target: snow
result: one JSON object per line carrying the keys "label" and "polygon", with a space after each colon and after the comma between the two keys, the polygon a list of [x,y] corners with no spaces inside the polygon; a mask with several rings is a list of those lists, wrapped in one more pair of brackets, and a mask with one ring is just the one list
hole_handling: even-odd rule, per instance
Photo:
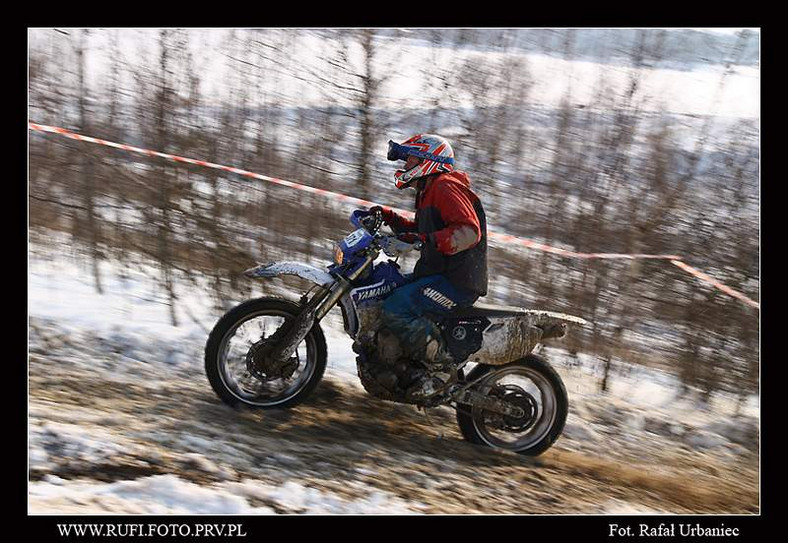
{"label": "snow", "polygon": [[[132,361],[143,361],[162,358],[162,350],[168,353],[165,359],[175,368],[194,369],[195,361],[201,359],[201,352],[195,360],[194,354],[174,346],[195,345],[201,349],[210,330],[220,315],[214,311],[211,300],[206,295],[208,288],[199,289],[183,284],[176,286],[179,312],[178,316],[179,326],[173,326],[170,321],[169,310],[165,296],[154,283],[160,274],[155,266],[142,264],[121,268],[115,264],[102,262],[100,267],[104,285],[104,294],[97,293],[88,271],[70,258],[67,253],[62,252],[44,257],[31,256],[29,280],[28,303],[29,316],[56,321],[66,329],[74,333],[89,331],[97,332],[125,346],[121,354]],[[352,340],[344,332],[337,309],[323,322],[329,325],[324,327],[329,353],[329,371],[338,376],[356,382],[355,355],[351,350]],[[156,356],[152,357],[145,354],[156,351]],[[61,247],[69,247],[64,239]],[[238,298],[233,305],[245,300]]]}
{"label": "snow", "polygon": [[[706,420],[713,420],[713,414],[728,416],[733,416],[736,412],[736,398],[722,394],[715,395],[706,407],[691,395],[681,396],[680,391],[682,386],[678,377],[667,372],[626,363],[614,358],[612,374],[609,384],[609,394],[603,395],[611,401],[623,401],[629,406],[647,413],[664,412],[671,412],[679,419],[699,424]],[[571,365],[576,366],[566,383],[568,391],[588,399],[598,397],[598,381],[603,375],[603,367],[594,357],[584,353],[577,353]],[[758,418],[760,411],[760,401],[758,395],[753,395],[739,408],[742,417]],[[559,358],[570,364],[565,354],[559,347],[551,346],[545,349],[551,359]]]}
{"label": "snow", "polygon": [[698,431],[691,434],[687,439],[687,443],[698,449],[713,449],[725,445],[727,441],[725,438],[719,435],[708,432]]}
{"label": "snow", "polygon": [[567,422],[562,435],[568,438],[589,443],[598,443],[603,440],[603,436],[589,424],[581,421],[570,420],[567,421]]}
{"label": "snow", "polygon": [[[219,316],[202,289],[178,283],[180,327],[169,324],[169,309],[153,281],[159,274],[153,265],[137,264],[122,269],[116,264],[102,262],[103,294],[97,293],[89,273],[69,256],[67,242],[58,250],[31,250],[29,261],[29,316],[40,322],[54,322],[72,336],[75,345],[99,353],[114,352],[118,357],[96,356],[97,361],[75,352],[74,360],[91,359],[92,371],[112,370],[114,379],[152,388],[170,372],[202,373],[202,350],[208,331]],[[609,393],[598,391],[603,368],[597,359],[583,353],[571,356],[558,346],[547,346],[543,351],[564,379],[572,403],[564,437],[583,449],[598,447],[607,441],[611,431],[620,436],[659,436],[695,450],[735,456],[757,449],[760,405],[757,396],[737,409],[735,399],[716,394],[708,406],[691,396],[681,396],[679,379],[667,373],[614,360]],[[290,481],[278,486],[251,480],[233,482],[223,460],[245,454],[243,449],[223,448],[205,436],[179,434],[145,435],[165,445],[175,439],[197,471],[211,474],[218,482],[206,487],[166,474],[110,483],[50,478],[29,483],[30,513],[85,511],[84,504],[92,511],[123,511],[132,514],[263,514],[284,513],[339,514],[405,514],[418,512],[420,506],[368,488],[365,499],[353,501]],[[69,421],[52,419],[37,406],[29,431],[29,463],[45,470],[51,456],[68,459],[69,465],[94,466],[137,453],[144,459],[147,452],[138,449],[133,436],[112,431],[125,427],[120,419],[102,427],[89,414]],[[350,339],[344,332],[340,315],[334,310],[322,323],[328,346],[327,376],[360,389]],[[609,515],[641,512],[636,504],[612,504]],[[212,450],[211,460],[200,452]],[[31,350],[40,349],[32,337]]]}
{"label": "snow", "polygon": [[79,424],[72,424],[53,422],[46,422],[40,426],[34,425],[30,427],[30,441],[31,451],[35,451],[38,458],[45,458],[51,453],[94,464],[100,463],[104,460],[118,455],[127,454],[134,451],[135,446],[121,437],[104,430]]}
{"label": "snow", "polygon": [[[423,71],[428,74],[434,66],[449,65],[449,61],[461,63],[473,58],[482,59],[487,65],[497,62],[504,56],[524,61],[529,80],[533,83],[528,98],[534,104],[557,107],[571,89],[573,102],[577,105],[589,105],[602,82],[610,91],[626,89],[635,70],[626,67],[587,61],[567,60],[544,54],[469,50],[461,48],[439,47],[416,40],[378,37],[382,44],[376,55],[377,70],[387,72],[389,76],[380,89],[381,100],[394,109],[406,104],[412,107],[428,107],[432,98],[429,78],[409,77],[409,71]],[[641,79],[638,94],[651,99],[645,107],[658,111],[663,107],[670,113],[760,118],[760,68],[737,66],[727,78],[723,94],[718,95],[718,85],[725,67],[715,66],[690,70],[646,69],[638,70]],[[288,33],[293,53],[291,61],[299,68],[295,74],[278,70],[262,84],[274,84],[284,106],[321,107],[329,103],[341,106],[352,105],[352,97],[327,90],[325,83],[316,83],[318,75],[325,72],[326,58],[337,58],[339,49],[347,45],[347,81],[337,81],[341,85],[354,85],[351,73],[363,73],[363,53],[359,44],[352,40],[344,42],[331,35],[322,35],[303,29],[294,29]],[[189,29],[188,34],[199,71],[206,75],[201,82],[204,93],[217,101],[226,95],[233,79],[227,75],[229,61],[222,55],[206,53],[227,39],[230,29]],[[122,51],[136,51],[124,59],[132,66],[158,49],[158,29],[126,29],[118,32]],[[92,46],[87,53],[89,64],[88,77],[96,82],[107,69],[110,51],[106,44],[110,36],[104,31],[92,33],[88,38]],[[452,99],[458,107],[476,107],[482,105],[495,105],[494,99],[486,104],[479,104],[476,96],[461,96],[458,92]],[[52,29],[32,29],[30,33],[31,44],[37,44],[52,34]],[[729,33],[740,29],[716,29]],[[65,47],[67,42],[61,37],[60,47]],[[407,68],[401,61],[408,57]]]}
{"label": "snow", "polygon": [[[104,293],[98,294],[89,275],[84,268],[68,258],[65,252],[47,254],[46,259],[34,254],[30,260],[28,304],[29,316],[55,321],[73,333],[89,331],[102,334],[113,341],[113,345],[123,344],[121,355],[141,362],[164,359],[170,367],[201,371],[201,351],[208,332],[219,317],[206,293],[210,291],[183,284],[177,285],[179,327],[170,324],[169,309],[162,293],[153,283],[160,274],[154,266],[140,264],[122,269],[108,262],[101,263]],[[683,417],[698,417],[711,411],[733,414],[735,399],[719,395],[712,399],[712,406],[702,411],[690,397],[677,402],[680,383],[677,377],[662,371],[626,364],[616,359],[613,366],[619,368],[610,383],[610,397],[625,400],[642,411],[669,410],[680,412]],[[340,315],[335,308],[322,323],[328,346],[328,373],[336,378],[358,385],[352,341],[344,332]],[[595,357],[580,352],[575,358],[576,370],[564,371],[569,391],[593,398],[602,369]],[[754,395],[743,408],[746,416],[757,417],[760,409],[758,398]],[[566,361],[568,356],[560,347],[550,346],[546,350],[553,360]],[[245,301],[239,297],[234,303]]]}
{"label": "snow", "polygon": [[603,508],[603,514],[619,516],[634,515],[650,515],[661,514],[661,513],[652,509],[635,504],[618,500],[612,500]]}
{"label": "snow", "polygon": [[[334,495],[290,481],[280,486],[271,485],[251,480],[221,483],[210,486],[199,485],[169,474],[146,477],[134,480],[105,483],[61,479],[50,475],[43,481],[30,484],[30,514],[45,513],[55,507],[62,509],[87,503],[95,507],[91,514],[108,513],[104,506],[110,506],[112,514],[122,510],[125,514],[162,515],[268,515],[278,512],[316,514],[359,514],[398,515],[415,513],[408,505],[395,497],[377,490],[360,500],[346,500]],[[265,505],[253,505],[254,501],[275,504],[275,508]]]}
{"label": "snow", "polygon": [[[100,267],[102,276],[107,278],[104,295],[98,295],[86,269],[69,258],[67,254],[61,253],[56,257],[45,260],[37,259],[30,264],[36,268],[29,276],[28,304],[30,316],[54,319],[73,329],[89,329],[106,332],[122,329],[126,332],[146,332],[153,328],[157,329],[159,336],[176,339],[193,330],[189,327],[177,328],[167,323],[168,310],[163,294],[158,291],[155,282],[159,272],[154,267],[143,265],[122,269],[103,262]],[[197,296],[190,295],[188,290],[184,289],[183,296],[184,306],[208,305]]]}
{"label": "snow", "polygon": [[[105,262],[101,266],[105,294],[98,294],[87,271],[61,251],[41,257],[34,252],[30,256],[28,305],[29,317],[55,322],[71,334],[96,334],[120,351],[123,372],[133,377],[136,371],[135,362],[144,367],[152,360],[162,360],[167,367],[156,370],[174,371],[180,369],[201,372],[201,351],[207,332],[217,318],[207,298],[196,289],[179,286],[179,303],[189,311],[179,315],[180,327],[169,323],[169,310],[153,283],[158,271],[153,266],[139,265],[123,269]],[[98,515],[105,509],[133,514],[270,514],[283,511],[317,514],[407,514],[413,512],[409,506],[394,497],[370,489],[365,500],[351,501],[291,482],[281,486],[272,486],[253,481],[223,484],[210,488],[183,481],[171,474],[111,483],[92,481],[66,481],[55,477],[29,484],[30,512],[34,514],[55,510],[67,513],[71,510],[85,512],[77,505],[87,503]],[[131,439],[91,425],[89,420],[77,420],[72,423],[48,421],[29,425],[29,463],[46,468],[51,455],[69,458],[70,463],[99,465],[119,455],[133,454],[137,447]],[[341,320],[335,315],[328,318],[330,326],[325,329],[329,350],[329,371],[334,378],[357,381],[351,341],[341,329]],[[198,436],[165,436],[165,441],[175,437],[189,450],[218,452],[216,443]],[[195,452],[193,462],[202,471],[222,476],[222,469]],[[264,499],[277,504],[277,510],[264,506],[252,506],[249,501]],[[145,386],[155,386],[155,382],[145,382]],[[103,369],[96,363],[95,372]]]}
{"label": "snow", "polygon": [[56,505],[61,507],[65,504],[95,503],[100,513],[101,503],[111,503],[114,510],[122,510],[129,514],[248,514],[271,513],[269,508],[252,508],[243,497],[183,481],[173,475],[161,475],[130,481],[123,481],[112,483],[101,483],[63,480],[56,477],[49,477],[46,481],[30,484],[31,514],[46,512],[49,508]]}

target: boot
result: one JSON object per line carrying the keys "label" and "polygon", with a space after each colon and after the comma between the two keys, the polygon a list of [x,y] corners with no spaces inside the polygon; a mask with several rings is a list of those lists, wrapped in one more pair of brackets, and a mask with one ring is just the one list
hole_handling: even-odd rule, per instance
{"label": "boot", "polygon": [[428,339],[423,355],[421,358],[427,366],[433,370],[433,371],[424,371],[407,390],[407,396],[414,400],[429,398],[446,386],[446,383],[432,372],[443,369],[455,363],[453,358],[442,342],[439,337],[433,337]]}
{"label": "boot", "polygon": [[445,382],[426,371],[406,390],[406,396],[411,400],[417,401],[429,398],[434,395],[445,386]]}
{"label": "boot", "polygon": [[424,355],[424,360],[428,365],[435,366],[442,366],[454,362],[453,357],[440,339],[434,337],[429,339],[426,345]]}

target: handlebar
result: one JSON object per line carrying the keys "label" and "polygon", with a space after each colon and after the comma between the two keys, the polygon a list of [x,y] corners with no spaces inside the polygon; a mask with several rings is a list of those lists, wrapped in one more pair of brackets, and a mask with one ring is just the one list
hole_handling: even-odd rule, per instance
{"label": "handlebar", "polygon": [[376,210],[365,217],[361,218],[360,221],[361,224],[370,234],[375,235],[383,225],[383,220],[382,213]]}
{"label": "handlebar", "polygon": [[372,235],[375,235],[382,225],[383,221],[382,214],[378,211],[371,212],[363,209],[357,209],[351,214],[350,221],[352,224],[358,228],[363,228]]}
{"label": "handlebar", "polygon": [[400,256],[404,253],[414,250],[421,250],[423,246],[423,242],[409,243],[405,242],[399,239],[394,235],[379,234],[379,230],[383,225],[383,214],[379,209],[372,211],[358,209],[353,212],[350,219],[353,224],[359,228],[363,228],[374,237],[376,244],[387,256],[394,257]]}

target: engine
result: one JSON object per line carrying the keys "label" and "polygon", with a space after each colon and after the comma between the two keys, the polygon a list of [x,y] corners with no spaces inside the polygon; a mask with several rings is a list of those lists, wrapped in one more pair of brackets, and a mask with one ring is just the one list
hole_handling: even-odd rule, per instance
{"label": "engine", "polygon": [[381,315],[382,302],[377,301],[364,304],[357,308],[359,323],[359,332],[353,345],[353,349],[356,353],[357,369],[360,380],[367,392],[380,399],[405,402],[405,391],[414,378],[419,368],[405,356],[405,352],[398,338],[386,328]]}

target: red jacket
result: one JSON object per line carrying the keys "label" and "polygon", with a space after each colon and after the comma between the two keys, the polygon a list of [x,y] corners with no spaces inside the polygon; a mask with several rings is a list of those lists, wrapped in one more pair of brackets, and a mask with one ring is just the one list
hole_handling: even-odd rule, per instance
{"label": "red jacket", "polygon": [[410,220],[395,214],[389,222],[396,233],[417,232],[426,234],[427,241],[414,271],[415,278],[433,274],[443,274],[455,285],[483,296],[487,289],[486,240],[486,217],[479,198],[471,189],[469,176],[462,170],[426,177],[419,180],[417,187],[415,220]]}

